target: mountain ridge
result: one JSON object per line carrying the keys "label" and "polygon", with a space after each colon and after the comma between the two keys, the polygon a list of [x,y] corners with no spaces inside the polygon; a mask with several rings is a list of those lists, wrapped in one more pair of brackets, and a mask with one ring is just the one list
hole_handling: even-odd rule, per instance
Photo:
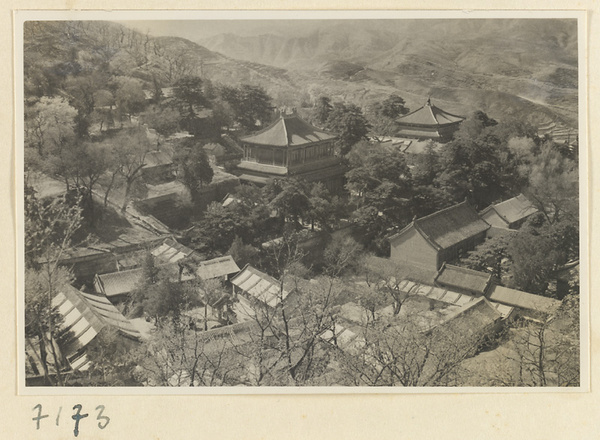
{"label": "mountain ridge", "polygon": [[[283,35],[274,24],[273,30],[278,33],[239,36],[232,33],[222,34],[199,41],[210,49],[232,57],[254,60],[263,64],[285,68],[295,80],[307,85],[303,89],[323,91],[341,99],[358,99],[367,104],[382,98],[387,94],[396,93],[406,98],[413,107],[431,95],[455,95],[460,101],[451,107],[464,113],[480,108],[498,117],[514,114],[525,117],[533,123],[543,123],[554,119],[575,127],[577,120],[577,41],[576,22],[572,20],[417,20],[403,22],[395,27],[391,21],[380,20],[376,22],[354,21],[350,27],[339,21],[296,35]],[[503,103],[491,103],[486,94],[496,95]],[[468,89],[467,99],[458,95]],[[313,91],[309,99],[316,99]],[[340,81],[348,88],[344,91]]]}
{"label": "mountain ridge", "polygon": [[[553,122],[577,127],[577,66],[576,33],[571,22],[560,21],[544,22],[529,27],[520,22],[488,22],[471,23],[466,21],[459,27],[436,21],[433,27],[404,25],[397,30],[389,20],[378,27],[372,23],[363,28],[349,29],[347,23],[335,21],[325,28],[314,22],[300,37],[282,34],[262,37],[261,56],[278,60],[277,65],[260,63],[262,58],[248,51],[246,59],[240,59],[178,36],[151,37],[113,22],[36,22],[28,27],[25,42],[25,66],[41,69],[54,68],[59,60],[64,64],[77,63],[84,69],[108,63],[114,71],[141,79],[151,88],[153,79],[158,78],[166,87],[182,74],[196,74],[217,83],[228,85],[247,83],[264,87],[278,106],[310,106],[321,96],[329,96],[334,101],[349,101],[366,108],[394,93],[403,97],[411,110],[421,107],[429,95],[449,112],[466,115],[476,110],[483,110],[494,118],[517,117],[538,125]],[[512,31],[511,41],[519,44],[513,48],[497,36]],[[245,37],[246,44],[255,44],[254,36]]]}

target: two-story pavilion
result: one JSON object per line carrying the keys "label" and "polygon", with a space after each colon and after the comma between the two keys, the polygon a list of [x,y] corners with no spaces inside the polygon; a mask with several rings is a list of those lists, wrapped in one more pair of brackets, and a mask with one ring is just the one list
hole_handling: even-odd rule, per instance
{"label": "two-story pavilion", "polygon": [[454,133],[465,118],[460,116],[449,113],[432,104],[429,98],[425,105],[414,111],[398,119],[397,123],[399,130],[396,136],[403,137],[421,139],[432,139],[441,142],[449,141]]}
{"label": "two-story pavilion", "polygon": [[309,182],[322,182],[331,193],[338,193],[343,189],[345,169],[340,158],[335,156],[334,145],[337,135],[326,131],[312,125],[300,118],[294,111],[290,114],[281,114],[277,120],[265,128],[253,134],[240,138],[240,142],[243,150],[243,157],[237,167],[240,180],[261,185],[266,184],[269,179],[280,177],[293,177],[305,180]]}

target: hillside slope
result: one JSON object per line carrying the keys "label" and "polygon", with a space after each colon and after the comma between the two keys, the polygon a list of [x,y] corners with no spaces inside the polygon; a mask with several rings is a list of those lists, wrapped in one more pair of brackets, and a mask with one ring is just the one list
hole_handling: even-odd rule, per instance
{"label": "hillside slope", "polygon": [[243,83],[260,85],[268,89],[274,97],[297,94],[297,87],[292,83],[284,69],[236,60],[210,50],[186,39],[175,37],[152,37],[127,28],[119,24],[107,22],[73,21],[49,21],[45,22],[28,22],[25,27],[24,45],[25,77],[35,83],[36,72],[52,70],[59,77],[78,71],[105,70],[118,75],[135,77],[145,82],[150,90],[155,79],[164,87],[169,86],[184,75],[197,75],[217,83],[236,85]]}

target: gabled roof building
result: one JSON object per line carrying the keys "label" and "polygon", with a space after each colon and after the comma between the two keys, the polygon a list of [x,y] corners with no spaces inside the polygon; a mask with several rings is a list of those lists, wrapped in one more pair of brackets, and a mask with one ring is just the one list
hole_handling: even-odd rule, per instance
{"label": "gabled roof building", "polygon": [[334,145],[337,135],[318,128],[301,119],[294,111],[290,114],[281,114],[277,120],[265,128],[251,135],[239,139],[244,152],[238,168],[239,177],[241,181],[262,185],[266,184],[269,179],[279,177],[294,177],[303,179],[309,182],[322,182],[333,194],[341,191],[343,187],[345,170],[340,158],[334,155]]}
{"label": "gabled roof building", "polygon": [[432,104],[429,98],[425,105],[414,111],[398,119],[397,122],[399,129],[396,136],[421,139],[434,139],[442,142],[449,141],[452,137],[453,133],[457,130],[460,124],[465,118],[460,116],[449,113],[439,108]]}
{"label": "gabled roof building", "polygon": [[464,201],[458,204],[413,221],[401,231],[389,238],[391,249],[391,259],[401,263],[407,263],[432,268],[436,270],[440,268],[444,262],[453,261],[485,240],[486,232],[491,226],[481,219],[475,210],[468,202]]}
{"label": "gabled roof building", "polygon": [[463,293],[476,296],[481,296],[485,295],[492,282],[492,276],[487,273],[444,263],[433,281],[437,285]]}
{"label": "gabled roof building", "polygon": [[517,196],[497,204],[491,205],[480,212],[480,217],[492,226],[497,228],[510,229],[518,229],[524,223],[527,218],[538,211],[531,201],[526,198],[522,193]]}
{"label": "gabled roof building", "polygon": [[142,268],[137,268],[133,269],[127,270],[104,274],[97,274],[94,279],[94,286],[97,293],[104,295],[108,298],[119,299],[132,292],[141,281],[143,274]]}
{"label": "gabled roof building", "polygon": [[[427,298],[427,299],[444,303],[444,304],[462,307],[469,307],[485,297],[461,292],[443,287],[435,286],[405,279],[400,282],[398,287],[401,291],[411,295],[415,295]],[[499,313],[503,320],[510,317],[513,311],[514,307],[507,305],[494,302],[488,299],[487,303]]]}
{"label": "gabled roof building", "polygon": [[196,274],[200,279],[205,280],[219,278],[226,278],[230,275],[236,274],[241,271],[231,255],[220,257],[210,260],[200,262],[197,267]]}

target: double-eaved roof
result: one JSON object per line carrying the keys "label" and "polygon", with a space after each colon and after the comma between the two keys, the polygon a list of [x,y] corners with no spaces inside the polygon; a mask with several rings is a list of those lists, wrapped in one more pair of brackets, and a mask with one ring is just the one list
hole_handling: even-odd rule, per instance
{"label": "double-eaved roof", "polygon": [[280,118],[265,128],[251,135],[240,138],[241,142],[255,145],[281,147],[291,147],[302,146],[323,141],[336,139],[336,135],[316,127],[303,120],[295,114],[290,115],[281,115]]}
{"label": "double-eaved roof", "polygon": [[449,113],[437,107],[431,103],[430,99],[428,99],[427,103],[418,109],[402,117],[398,118],[397,122],[401,125],[405,124],[407,125],[421,127],[436,127],[460,123],[466,118]]}
{"label": "double-eaved roof", "polygon": [[521,221],[538,211],[534,204],[522,194],[520,194],[512,198],[497,204],[491,205],[483,210],[480,214],[482,218],[486,218],[491,215],[495,214],[504,222],[509,226]]}
{"label": "double-eaved roof", "polygon": [[415,220],[401,231],[388,239],[392,241],[398,238],[410,229],[414,228],[437,250],[447,249],[461,242],[488,230],[491,226],[480,218],[478,214],[472,206],[466,200],[456,205],[446,208],[424,217]]}

